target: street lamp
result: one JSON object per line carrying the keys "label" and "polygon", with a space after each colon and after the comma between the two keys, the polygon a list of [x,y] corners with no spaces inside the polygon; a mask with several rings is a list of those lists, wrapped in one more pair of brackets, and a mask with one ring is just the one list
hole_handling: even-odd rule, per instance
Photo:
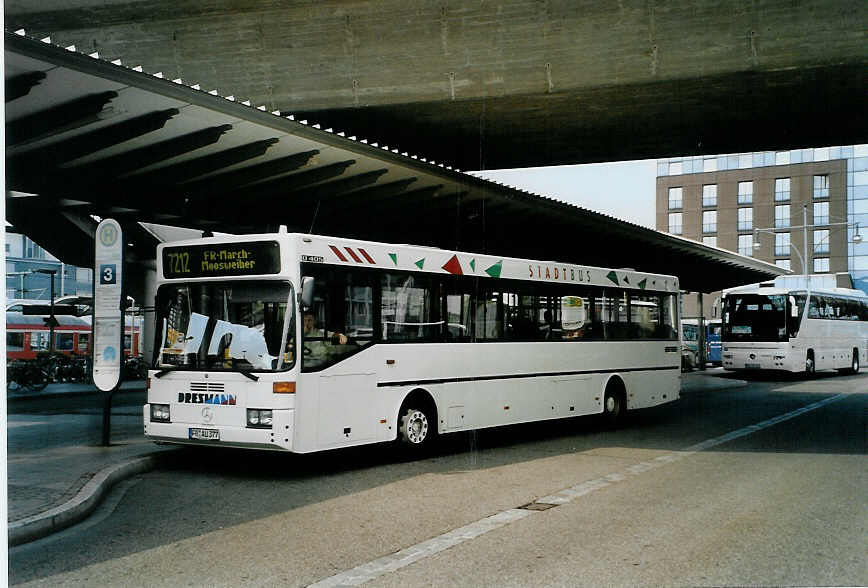
{"label": "street lamp", "polygon": [[[863,237],[861,236],[858,222],[854,223],[843,222],[829,223],[818,225],[807,223],[807,205],[803,205],[803,225],[786,227],[787,231],[794,229],[803,229],[803,244],[802,253],[791,243],[789,244],[791,248],[797,255],[801,264],[802,272],[805,276],[809,276],[810,274],[807,264],[810,260],[808,253],[807,238],[807,233],[808,229],[820,227],[842,226],[848,228],[852,227],[855,228],[855,233],[850,241],[855,244],[859,244],[863,241]],[[775,228],[754,228],[754,233],[753,248],[758,250],[761,246],[758,239],[759,233],[777,233],[779,229]]]}
{"label": "street lamp", "polygon": [[49,321],[50,333],[49,352],[53,355],[55,351],[55,327],[58,324],[54,314],[54,301],[55,297],[54,282],[54,277],[57,272],[57,269],[47,269],[41,268],[34,270],[34,272],[49,275],[51,276],[50,299],[50,314]]}

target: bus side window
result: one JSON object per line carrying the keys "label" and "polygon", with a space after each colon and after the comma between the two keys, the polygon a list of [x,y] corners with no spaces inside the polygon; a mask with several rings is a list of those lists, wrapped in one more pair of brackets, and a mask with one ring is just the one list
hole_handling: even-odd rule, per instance
{"label": "bus side window", "polygon": [[675,327],[676,319],[676,308],[677,300],[676,296],[669,294],[664,294],[660,296],[660,323],[656,337],[661,339],[674,340],[678,338],[677,331]]}
{"label": "bus side window", "polygon": [[821,318],[822,314],[821,313],[820,305],[820,301],[817,296],[811,296],[809,304],[808,314],[808,318]]}
{"label": "bus side window", "polygon": [[441,313],[446,323],[445,338],[447,342],[470,342],[472,331],[472,283],[468,280],[451,279],[443,283],[444,293],[444,308]]}
{"label": "bus side window", "polygon": [[604,318],[606,339],[618,340],[629,338],[628,326],[629,324],[629,299],[626,292],[612,289],[607,289],[605,292],[606,297],[605,305],[608,316]]}

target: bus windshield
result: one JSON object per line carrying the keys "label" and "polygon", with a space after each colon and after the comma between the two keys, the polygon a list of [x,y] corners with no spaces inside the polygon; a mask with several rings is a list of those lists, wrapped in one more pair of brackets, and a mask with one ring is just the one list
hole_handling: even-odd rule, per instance
{"label": "bus windshield", "polygon": [[723,339],[727,341],[778,342],[788,341],[787,298],[783,295],[736,294],[725,297]]}
{"label": "bus windshield", "polygon": [[233,281],[175,284],[166,284],[159,289],[157,297],[157,320],[159,353],[155,354],[157,368],[168,369],[245,371],[280,371],[290,369],[294,362],[294,344],[295,332],[291,285],[285,282],[271,281]]}

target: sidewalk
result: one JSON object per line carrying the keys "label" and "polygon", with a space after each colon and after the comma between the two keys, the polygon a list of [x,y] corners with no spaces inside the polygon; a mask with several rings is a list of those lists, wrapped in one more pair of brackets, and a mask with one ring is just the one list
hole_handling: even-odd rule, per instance
{"label": "sidewalk", "polygon": [[[102,406],[100,393],[91,384],[53,384],[38,392],[19,393],[11,390],[7,393],[8,522],[10,547],[48,535],[83,519],[91,512],[115,482],[154,468],[156,456],[170,449],[147,440],[143,437],[142,409],[145,399],[144,382],[127,382],[113,398],[110,446],[102,447]],[[55,408],[58,397],[63,399],[64,408]],[[25,413],[18,408],[21,404],[28,405]],[[46,414],[62,410],[64,414]]]}

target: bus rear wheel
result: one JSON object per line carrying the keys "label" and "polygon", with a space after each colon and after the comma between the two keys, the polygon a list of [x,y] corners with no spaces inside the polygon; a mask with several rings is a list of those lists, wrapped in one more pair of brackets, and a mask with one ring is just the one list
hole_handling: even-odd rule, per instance
{"label": "bus rear wheel", "polygon": [[841,374],[858,374],[860,370],[859,356],[858,349],[853,349],[852,355],[851,364],[849,368],[838,370]]}
{"label": "bus rear wheel", "polygon": [[420,450],[430,445],[436,433],[435,425],[433,419],[433,413],[427,407],[410,405],[404,407],[399,420],[399,437],[401,445],[412,450]]}
{"label": "bus rear wheel", "polygon": [[626,411],[625,396],[622,383],[618,380],[614,380],[607,385],[604,397],[603,408],[603,417],[607,426],[614,427],[620,424],[623,420]]}

